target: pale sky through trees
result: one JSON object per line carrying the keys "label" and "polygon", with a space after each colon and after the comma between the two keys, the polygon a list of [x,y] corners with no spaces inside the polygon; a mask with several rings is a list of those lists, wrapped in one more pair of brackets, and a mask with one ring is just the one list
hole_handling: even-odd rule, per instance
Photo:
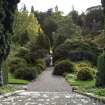
{"label": "pale sky through trees", "polygon": [[21,1],[18,7],[19,9],[24,5],[22,4],[26,4],[28,10],[30,10],[31,6],[33,5],[35,9],[36,10],[41,11],[45,11],[50,8],[54,8],[57,4],[59,8],[59,10],[60,10],[64,12],[66,14],[71,11],[73,6],[74,6],[74,8],[80,12],[81,14],[81,12],[86,10],[87,8],[92,6],[99,5],[101,4],[101,0],[21,0]]}

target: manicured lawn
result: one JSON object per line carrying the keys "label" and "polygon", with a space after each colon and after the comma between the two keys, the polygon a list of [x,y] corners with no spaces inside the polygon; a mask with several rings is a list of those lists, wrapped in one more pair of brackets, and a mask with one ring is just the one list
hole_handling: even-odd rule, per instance
{"label": "manicured lawn", "polygon": [[83,81],[77,80],[75,74],[67,74],[65,78],[69,84],[75,88],[76,89],[82,92],[92,93],[99,96],[105,96],[105,89],[100,88],[96,88],[95,85],[95,80],[87,81]]}
{"label": "manicured lawn", "polygon": [[8,83],[11,84],[18,84],[22,85],[23,84],[24,85],[29,83],[30,81],[20,79],[16,79],[13,75],[9,73],[8,76]]}

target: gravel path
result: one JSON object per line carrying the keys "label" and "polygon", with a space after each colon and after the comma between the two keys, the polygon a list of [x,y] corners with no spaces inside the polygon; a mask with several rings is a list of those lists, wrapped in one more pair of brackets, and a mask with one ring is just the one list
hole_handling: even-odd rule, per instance
{"label": "gravel path", "polygon": [[48,68],[47,70],[42,73],[36,81],[34,81],[27,86],[29,91],[33,91],[46,92],[68,92],[72,91],[72,89],[64,79],[64,78],[57,76],[52,75],[53,68]]}
{"label": "gravel path", "polygon": [[95,100],[85,96],[72,92],[72,89],[62,77],[57,77],[52,75],[53,68],[48,68],[47,70],[42,73],[36,81],[34,81],[28,85],[28,90],[23,92],[21,92],[17,94],[13,95],[9,97],[0,98],[0,105],[104,105],[103,103],[96,101]]}

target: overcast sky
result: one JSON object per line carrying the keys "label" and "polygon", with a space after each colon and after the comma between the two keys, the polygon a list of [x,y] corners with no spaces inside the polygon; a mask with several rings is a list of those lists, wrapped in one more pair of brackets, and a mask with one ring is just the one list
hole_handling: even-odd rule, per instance
{"label": "overcast sky", "polygon": [[20,2],[18,7],[19,9],[24,5],[22,4],[26,4],[28,10],[30,10],[31,6],[33,5],[35,9],[36,10],[41,11],[45,11],[50,8],[54,8],[57,4],[59,8],[59,10],[60,10],[64,12],[66,14],[71,11],[71,10],[74,5],[74,8],[80,12],[81,14],[81,12],[86,10],[87,8],[92,6],[99,5],[101,4],[101,0],[21,0],[21,2]]}

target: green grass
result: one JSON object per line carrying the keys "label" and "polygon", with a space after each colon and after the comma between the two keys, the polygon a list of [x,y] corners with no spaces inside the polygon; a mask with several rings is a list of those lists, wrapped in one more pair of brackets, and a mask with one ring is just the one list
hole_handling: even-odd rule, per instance
{"label": "green grass", "polygon": [[17,90],[18,88],[15,86],[18,85],[16,86],[20,85],[18,86],[28,84],[30,81],[25,80],[17,79],[10,73],[8,75],[8,85],[1,87],[0,88],[0,94],[2,94],[12,92]]}
{"label": "green grass", "polygon": [[30,81],[20,79],[16,79],[10,72],[8,75],[8,83],[11,84],[20,84],[20,85],[24,84],[28,84]]}
{"label": "green grass", "polygon": [[92,93],[99,96],[105,96],[105,87],[104,89],[95,87],[95,80],[87,81],[83,81],[77,80],[75,74],[67,74],[65,78],[69,84],[75,88],[76,89],[82,92]]}
{"label": "green grass", "polygon": [[6,86],[0,87],[0,94],[2,94],[12,92],[16,90],[13,86],[7,85]]}

